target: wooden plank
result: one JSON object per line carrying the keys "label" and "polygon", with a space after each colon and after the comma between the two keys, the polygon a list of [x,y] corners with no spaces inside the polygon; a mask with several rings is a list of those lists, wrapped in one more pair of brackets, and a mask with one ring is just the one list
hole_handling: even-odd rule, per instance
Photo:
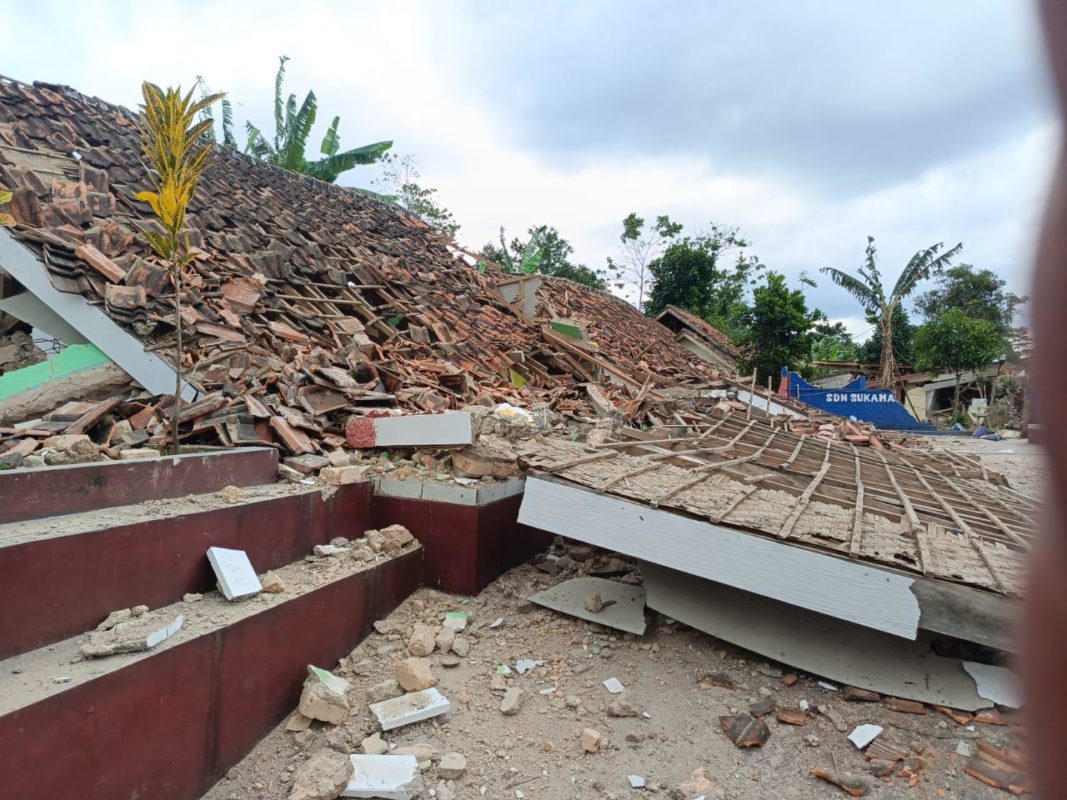
{"label": "wooden plank", "polygon": [[893,571],[750,534],[584,488],[567,482],[534,475],[528,477],[518,522],[775,599],[908,639],[915,639],[920,613],[918,604],[910,589],[912,579]]}
{"label": "wooden plank", "polygon": [[849,555],[854,558],[859,557],[863,531],[864,499],[865,488],[861,476],[861,464],[857,448],[853,447],[853,451],[855,466],[856,494],[852,531],[849,544]]}
{"label": "wooden plank", "polygon": [[923,526],[918,518],[910,500],[901,488],[892,470],[889,462],[881,451],[874,451],[881,460],[883,464],[888,478],[895,492],[903,507],[911,528],[912,532],[918,532]]}
{"label": "wooden plank", "polygon": [[776,535],[781,539],[787,538],[811,500],[813,494],[820,484],[830,468],[829,455],[831,442],[827,441],[823,465],[810,482],[798,499],[797,504]]}
{"label": "wooden plank", "polygon": [[697,474],[688,480],[675,486],[650,502],[653,507],[657,507],[665,501],[711,477],[710,473],[725,468],[752,461],[760,457],[777,436],[778,431],[774,430],[760,448],[746,456],[693,468],[689,471]]}

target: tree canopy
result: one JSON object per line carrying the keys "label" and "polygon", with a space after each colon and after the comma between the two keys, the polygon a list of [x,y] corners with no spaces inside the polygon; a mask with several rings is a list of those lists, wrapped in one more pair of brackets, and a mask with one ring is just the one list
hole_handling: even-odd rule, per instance
{"label": "tree canopy", "polygon": [[452,212],[440,203],[437,189],[422,186],[419,182],[421,178],[416,157],[410,154],[400,155],[393,153],[387,153],[381,158],[382,170],[380,176],[371,183],[383,192],[383,198],[395,203],[430,226],[441,235],[449,239],[454,239],[461,226],[456,220]]}
{"label": "tree canopy", "polygon": [[960,383],[963,372],[980,369],[1003,354],[1004,340],[996,323],[988,320],[968,317],[961,308],[951,307],[921,326],[915,333],[913,343],[917,368],[925,370],[946,370],[954,373],[956,380],[954,396],[954,417],[959,418]]}
{"label": "tree canopy", "polygon": [[935,319],[945,310],[951,308],[959,309],[965,316],[993,323],[1003,336],[1007,336],[1012,327],[1016,309],[1027,300],[1005,290],[1006,281],[988,269],[977,269],[969,264],[961,263],[946,270],[937,276],[937,286],[916,298],[916,307],[928,321]]}
{"label": "tree canopy", "polygon": [[514,236],[508,244],[502,227],[499,245],[489,242],[481,249],[485,258],[498,264],[507,272],[537,273],[565,278],[598,290],[606,290],[606,281],[602,274],[582,264],[575,264],[570,261],[570,256],[574,251],[573,246],[563,238],[555,227],[545,225],[528,228],[528,238],[524,240]]}
{"label": "tree canopy", "polygon": [[764,276],[764,284],[754,287],[751,307],[743,313],[745,328],[739,339],[744,353],[742,371],[755,371],[760,384],[769,376],[777,376],[782,366],[797,367],[807,363],[810,357],[814,338],[813,330],[816,324],[825,319],[821,311],[809,309],[802,289],[789,289],[784,275],[771,271]]}
{"label": "tree canopy", "polygon": [[608,268],[622,284],[630,280],[638,286],[637,306],[639,311],[644,311],[645,300],[651,279],[649,265],[662,254],[667,244],[681,233],[683,226],[670,220],[667,215],[659,215],[654,222],[646,227],[646,220],[632,211],[622,222],[623,230],[620,236],[622,255],[618,262],[608,257]]}
{"label": "tree canopy", "polygon": [[858,277],[831,267],[823,267],[821,271],[830,275],[832,280],[851,294],[860,302],[866,313],[868,321],[879,326],[882,340],[879,382],[886,387],[892,385],[896,376],[896,360],[893,342],[892,318],[895,310],[915,289],[919,283],[934,273],[940,273],[962,249],[962,242],[946,250],[943,243],[937,243],[916,252],[907,263],[890,291],[886,292],[878,265],[876,248],[873,237],[869,236],[864,263],[857,272]]}

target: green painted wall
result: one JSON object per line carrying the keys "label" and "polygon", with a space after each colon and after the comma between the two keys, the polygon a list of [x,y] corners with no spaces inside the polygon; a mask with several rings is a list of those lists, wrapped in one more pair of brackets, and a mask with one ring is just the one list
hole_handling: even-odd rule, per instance
{"label": "green painted wall", "polygon": [[71,345],[49,360],[0,375],[0,401],[83,370],[101,366],[111,363],[107,356],[94,345],[90,344]]}

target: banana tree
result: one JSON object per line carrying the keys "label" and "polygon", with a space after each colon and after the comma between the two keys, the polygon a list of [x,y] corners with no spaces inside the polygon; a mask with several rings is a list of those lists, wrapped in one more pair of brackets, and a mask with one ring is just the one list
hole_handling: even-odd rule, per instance
{"label": "banana tree", "polygon": [[858,271],[859,278],[832,267],[822,267],[821,271],[830,275],[833,282],[847,291],[863,305],[869,322],[878,325],[882,336],[882,348],[880,360],[879,381],[883,386],[891,387],[896,377],[896,363],[893,344],[892,319],[894,310],[913,292],[919,282],[926,279],[933,273],[940,273],[963,248],[962,242],[944,251],[944,243],[937,243],[915,253],[909,261],[889,293],[885,292],[877,262],[874,238],[868,236],[865,261]]}
{"label": "banana tree", "polygon": [[[392,141],[383,141],[344,151],[340,151],[339,116],[334,117],[320,145],[321,158],[309,160],[307,156],[307,141],[317,116],[317,99],[313,91],[309,91],[303,102],[298,107],[296,94],[290,94],[283,101],[283,86],[287,57],[282,55],[275,82],[274,122],[275,130],[273,142],[269,142],[260,129],[250,122],[246,123],[247,141],[244,152],[268,163],[331,183],[335,182],[342,173],[359,165],[368,165],[377,162],[392,146]],[[224,123],[224,138],[227,129]]]}

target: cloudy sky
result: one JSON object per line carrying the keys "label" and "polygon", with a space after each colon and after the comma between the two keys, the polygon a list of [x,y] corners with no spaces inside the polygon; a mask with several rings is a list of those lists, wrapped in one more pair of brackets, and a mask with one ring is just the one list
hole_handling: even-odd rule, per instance
{"label": "cloudy sky", "polygon": [[[518,234],[531,225],[552,224],[576,246],[575,259],[595,267],[617,253],[621,219],[632,210],[649,217],[666,212],[693,231],[712,222],[739,227],[766,264],[793,277],[829,265],[853,270],[861,262],[866,234],[876,236],[889,281],[917,248],[939,241],[965,243],[964,260],[998,271],[1021,293],[1026,293],[1035,228],[1059,131],[1043,70],[1043,59],[1031,6],[1021,0],[969,0],[965,3],[931,3],[926,0],[717,0],[713,2],[379,2],[63,2],[0,0],[0,74],[23,80],[62,83],[126,106],[137,104],[140,80],[189,85],[198,74],[235,101],[239,126],[247,118],[269,129],[277,56],[290,55],[287,89],[301,95],[312,87],[320,99],[320,124],[339,113],[343,147],[393,138],[396,152],[417,155],[425,184],[435,187],[462,224],[461,241],[475,248],[494,238],[501,225]],[[846,320],[856,333],[867,331],[853,300],[822,279],[808,297],[833,318]],[[368,185],[372,167],[345,175],[341,182]]]}

